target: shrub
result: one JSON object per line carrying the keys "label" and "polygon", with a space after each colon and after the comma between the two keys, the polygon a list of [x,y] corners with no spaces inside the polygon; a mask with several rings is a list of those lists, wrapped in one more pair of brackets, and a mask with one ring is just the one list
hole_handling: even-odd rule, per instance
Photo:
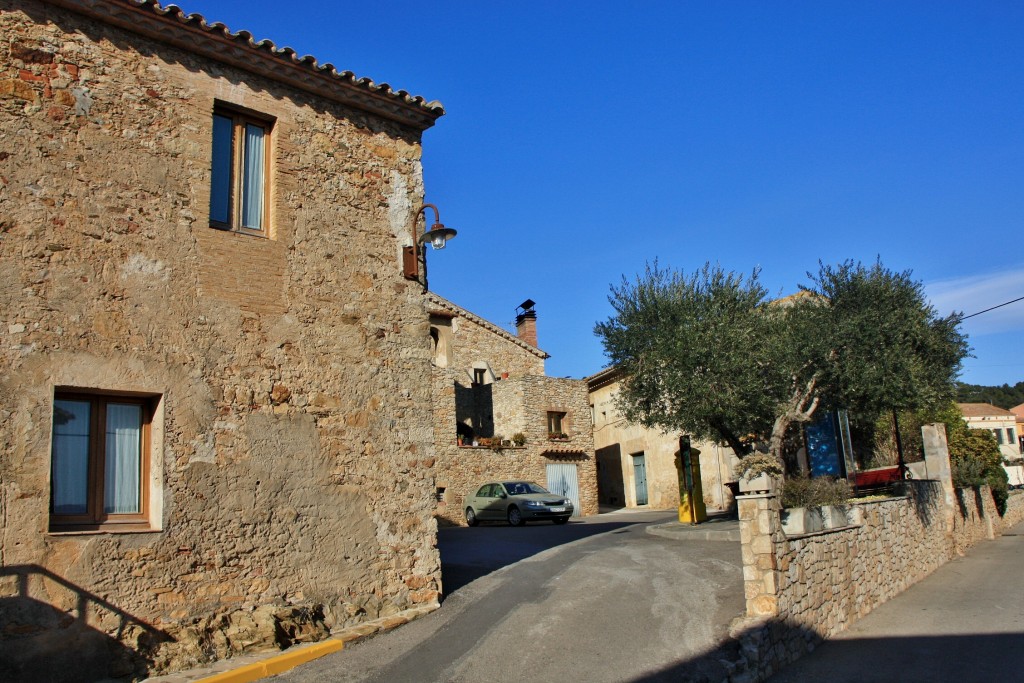
{"label": "shrub", "polygon": [[742,458],[735,469],[735,475],[739,478],[750,480],[764,474],[776,477],[781,476],[784,471],[782,462],[776,457],[767,453],[753,453]]}
{"label": "shrub", "polygon": [[518,432],[512,435],[512,443],[517,447],[521,447],[525,445],[526,441],[526,436],[522,432]]}
{"label": "shrub", "polygon": [[1002,465],[1003,460],[997,441],[990,431],[982,429],[960,429],[952,430],[946,430],[954,432],[949,439],[953,485],[959,487],[975,487],[988,484],[992,492],[993,498],[1000,515],[1005,514],[1008,491],[1008,477]]}
{"label": "shrub", "polygon": [[824,505],[839,505],[844,503],[852,496],[852,490],[847,480],[824,477],[810,478],[797,477],[784,480],[782,491],[782,505],[787,508],[802,507],[818,507]]}

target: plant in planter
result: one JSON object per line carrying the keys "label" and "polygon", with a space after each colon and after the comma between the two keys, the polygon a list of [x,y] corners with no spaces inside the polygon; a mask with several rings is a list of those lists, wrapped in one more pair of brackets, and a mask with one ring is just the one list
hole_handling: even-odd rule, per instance
{"label": "plant in planter", "polygon": [[523,447],[526,442],[526,436],[522,432],[518,432],[513,435],[511,440],[514,446],[519,447]]}
{"label": "plant in planter", "polygon": [[549,440],[568,440],[568,434],[563,432],[549,432]]}
{"label": "plant in planter", "polygon": [[849,525],[848,511],[845,504],[851,494],[849,483],[844,479],[835,480],[828,477],[808,478],[798,477],[788,479],[783,483],[782,496],[783,513],[782,518],[783,531],[789,536],[815,532],[827,528],[837,528]]}
{"label": "plant in planter", "polygon": [[783,464],[777,457],[768,453],[753,453],[742,458],[736,468],[735,473],[739,481],[740,492],[769,491],[776,489],[775,481],[784,474]]}

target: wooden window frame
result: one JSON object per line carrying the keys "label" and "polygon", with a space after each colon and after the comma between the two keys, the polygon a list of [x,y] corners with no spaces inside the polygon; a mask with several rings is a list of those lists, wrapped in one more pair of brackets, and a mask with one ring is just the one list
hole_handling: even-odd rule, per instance
{"label": "wooden window frame", "polygon": [[[101,531],[153,531],[150,519],[150,485],[152,454],[152,427],[158,398],[153,396],[112,392],[95,392],[80,390],[56,390],[54,394],[54,405],[57,400],[90,402],[89,444],[87,486],[87,513],[75,515],[62,515],[53,513],[53,476],[52,465],[50,475],[51,480],[49,527],[50,532]],[[140,509],[139,513],[107,513],[103,511],[106,425],[106,406],[111,403],[134,404],[141,406],[139,493]],[[51,460],[52,464],[53,432],[51,428]]]}
{"label": "wooden window frame", "polygon": [[[271,195],[272,181],[271,174],[274,125],[273,117],[217,103],[214,108],[212,116],[221,116],[232,120],[230,188],[228,200],[228,222],[214,220],[211,207],[209,222],[211,228],[262,237],[269,237],[271,224]],[[263,195],[262,227],[257,229],[242,226],[242,197],[244,174],[244,139],[245,127],[249,124],[258,126],[264,129]],[[214,169],[211,156],[211,196]],[[211,125],[211,140],[214,133]]]}
{"label": "wooden window frame", "polygon": [[[546,411],[546,419],[547,431],[549,440],[561,440],[570,438],[570,427],[569,412],[565,410],[550,409]],[[559,429],[555,430],[552,429],[554,416],[557,420]],[[555,437],[551,435],[556,434],[566,434],[566,437]]]}

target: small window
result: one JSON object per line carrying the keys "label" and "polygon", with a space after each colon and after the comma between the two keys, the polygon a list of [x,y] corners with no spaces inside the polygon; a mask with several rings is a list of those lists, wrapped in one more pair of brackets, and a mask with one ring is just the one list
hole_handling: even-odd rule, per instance
{"label": "small window", "polygon": [[568,438],[565,432],[566,412],[549,411],[547,414],[547,422],[549,438],[554,439]]}
{"label": "small window", "polygon": [[997,441],[1000,445],[1004,444],[1003,433],[1001,429],[992,429]]}
{"label": "small window", "polygon": [[210,207],[210,225],[215,228],[267,235],[269,200],[269,143],[271,128],[271,122],[218,107],[213,114],[213,138]]}
{"label": "small window", "polygon": [[57,392],[54,397],[51,467],[50,529],[97,529],[111,525],[134,525],[139,528],[147,527],[149,448],[152,402],[149,398]]}
{"label": "small window", "polygon": [[477,385],[482,385],[486,383],[487,375],[486,369],[476,368],[473,371],[473,383]]}
{"label": "small window", "polygon": [[1016,443],[1016,437],[1014,428],[1007,428],[1007,443],[1012,445]]}
{"label": "small window", "polygon": [[445,487],[436,487],[436,491],[435,496],[437,502],[443,503],[446,489]]}

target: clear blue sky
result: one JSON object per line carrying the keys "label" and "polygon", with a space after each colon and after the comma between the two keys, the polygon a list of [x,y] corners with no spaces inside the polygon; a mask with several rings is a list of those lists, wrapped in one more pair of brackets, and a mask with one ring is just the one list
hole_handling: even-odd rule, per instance
{"label": "clear blue sky", "polygon": [[[648,259],[690,272],[710,260],[744,273],[757,266],[772,293],[791,294],[820,259],[831,264],[849,258],[915,271],[940,311],[972,313],[1024,295],[1022,227],[1024,208],[1024,2],[602,2],[271,2],[262,0],[181,0],[179,6],[349,71],[443,103],[448,113],[423,135],[426,200],[439,205],[442,221],[460,233],[444,252],[429,253],[431,289],[485,318],[509,327],[517,304],[529,297],[537,301],[539,345],[550,354],[548,375],[582,377],[606,364],[592,325],[609,316],[608,285],[642,270]],[[983,385],[1024,381],[1024,301],[964,322],[977,358],[967,360],[962,380]]]}

